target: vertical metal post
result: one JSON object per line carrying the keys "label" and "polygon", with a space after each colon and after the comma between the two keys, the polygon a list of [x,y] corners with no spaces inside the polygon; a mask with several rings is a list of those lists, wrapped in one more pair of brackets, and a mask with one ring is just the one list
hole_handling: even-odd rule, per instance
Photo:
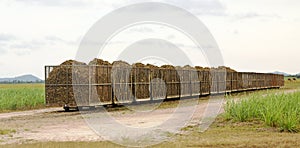
{"label": "vertical metal post", "polygon": [[47,73],[47,66],[44,66],[44,77],[45,83],[46,85]]}
{"label": "vertical metal post", "polygon": [[[202,75],[200,69],[199,71],[197,70],[199,82],[199,93],[201,97],[202,93],[202,88],[201,90],[202,84],[201,86]],[[201,76],[201,77],[200,78],[200,76]]]}
{"label": "vertical metal post", "polygon": [[233,84],[234,80],[234,73],[236,72],[232,72],[231,75],[232,75],[231,82],[231,93],[234,89],[234,84],[233,86],[234,82]]}
{"label": "vertical metal post", "polygon": [[[66,77],[67,81],[66,80],[67,84],[66,82],[67,90],[66,88],[67,97],[67,101],[65,103],[69,104],[69,96],[70,98],[69,93],[69,81],[68,83],[69,79],[69,71],[68,67],[71,65],[66,66],[67,68],[67,69],[66,72],[67,70],[66,75],[67,79]],[[74,92],[73,91],[73,93],[74,93]]]}
{"label": "vertical metal post", "polygon": [[47,72],[47,66],[44,66],[45,75],[44,76],[45,91],[44,94],[45,99],[44,97],[45,101],[45,104],[47,104],[47,100],[49,99],[45,98],[48,96],[46,94],[48,93],[46,93],[48,88],[47,87],[47,80],[46,82],[47,78],[47,74],[48,70]]}
{"label": "vertical metal post", "polygon": [[112,68],[110,69],[110,73],[108,72],[109,70],[107,70],[111,67],[107,66],[106,65],[107,75],[107,81],[109,77],[109,73],[111,76],[110,75],[111,81],[111,97],[112,105],[115,105],[115,101],[114,88],[114,84],[115,86],[114,81],[113,76],[114,78]]}
{"label": "vertical metal post", "polygon": [[[179,77],[176,79],[180,81],[178,83],[177,81],[177,86],[178,90],[177,91],[180,99],[181,97],[181,93],[182,87],[181,89],[182,85],[182,70],[177,70],[177,76]],[[181,73],[178,73],[179,72]]]}
{"label": "vertical metal post", "polygon": [[170,90],[169,87],[168,79],[169,69],[164,69],[165,74],[164,72],[163,75],[166,85],[166,90],[165,99],[167,99],[168,95],[168,90]]}
{"label": "vertical metal post", "polygon": [[92,105],[91,104],[91,72],[90,67],[92,66],[88,65],[88,75],[89,73],[88,80],[88,99],[89,97],[88,106]]}
{"label": "vertical metal post", "polygon": [[151,81],[152,79],[151,70],[152,69],[148,68],[149,80],[150,94],[150,100],[153,101],[152,90],[152,85]]}
{"label": "vertical metal post", "polygon": [[217,84],[217,93],[219,93],[219,89],[220,77],[220,71],[218,69],[217,72],[216,78]]}
{"label": "vertical metal post", "polygon": [[192,87],[191,74],[191,70],[187,70],[189,71],[189,84],[190,88],[189,86],[190,91],[189,89],[190,93],[189,91],[191,97],[192,95]]}
{"label": "vertical metal post", "polygon": [[213,81],[212,77],[212,73],[211,69],[208,73],[208,84],[209,94],[211,94],[212,86],[212,79]]}
{"label": "vertical metal post", "polygon": [[250,73],[247,73],[248,77],[248,88],[251,88],[253,86],[250,86],[250,80],[252,83],[252,78]]}
{"label": "vertical metal post", "polygon": [[137,92],[136,78],[137,80],[137,67],[135,67],[134,70],[135,71],[134,76],[135,76],[134,79],[134,96],[133,101],[135,104],[137,96],[136,90]]}

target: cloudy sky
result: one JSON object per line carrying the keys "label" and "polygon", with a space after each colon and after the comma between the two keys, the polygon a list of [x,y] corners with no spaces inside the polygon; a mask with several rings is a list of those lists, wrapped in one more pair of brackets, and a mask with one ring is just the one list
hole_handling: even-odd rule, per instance
{"label": "cloudy sky", "polygon": [[[162,0],[156,2],[161,2],[171,4],[183,8],[197,16],[207,27],[214,37],[218,44],[223,56],[225,65],[240,71],[270,72],[277,71],[282,71],[294,74],[300,72],[300,57],[300,26],[300,0],[253,0],[249,1],[231,0]],[[30,73],[42,78],[44,77],[43,65],[57,65],[68,59],[74,59],[79,45],[82,38],[92,25],[103,16],[117,8],[143,1],[131,0],[120,0],[113,2],[110,0],[91,0],[87,1],[79,0],[70,0],[66,1],[56,0],[1,0],[0,5],[0,15],[1,19],[0,28],[0,77],[11,77]],[[106,60],[111,60],[108,55]],[[136,29],[136,31],[144,31]]]}

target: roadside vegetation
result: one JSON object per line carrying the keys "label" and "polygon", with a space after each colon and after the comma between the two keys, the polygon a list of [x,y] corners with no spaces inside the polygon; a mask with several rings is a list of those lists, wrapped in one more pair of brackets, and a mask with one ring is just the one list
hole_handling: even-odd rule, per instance
{"label": "roadside vegetation", "polygon": [[281,93],[278,94],[274,93],[269,93],[264,96],[264,95],[258,93],[254,93],[246,97],[239,100],[228,99],[226,103],[224,117],[228,120],[232,120],[242,122],[257,121],[255,120],[263,121],[267,126],[279,128],[279,131],[298,132],[300,127],[300,92],[295,92],[287,94]]}
{"label": "roadside vegetation", "polygon": [[[278,90],[267,90],[241,95],[237,100],[235,96],[227,96],[227,101],[224,107],[225,112],[222,116],[225,120],[229,121],[238,122],[257,122],[255,121],[263,122],[263,124],[267,126],[276,128],[280,131],[295,132],[300,132],[300,91],[299,93],[300,81],[298,80],[293,80],[289,77],[285,77],[285,86]],[[292,90],[295,92],[285,92],[281,90]]]}
{"label": "roadside vegetation", "polygon": [[44,107],[44,84],[0,84],[0,112],[4,112],[18,110],[34,109],[37,108]]}

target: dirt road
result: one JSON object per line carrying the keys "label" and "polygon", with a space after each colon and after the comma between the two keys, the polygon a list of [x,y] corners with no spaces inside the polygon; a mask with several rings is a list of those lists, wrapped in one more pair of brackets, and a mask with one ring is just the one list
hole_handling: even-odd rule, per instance
{"label": "dirt road", "polygon": [[[33,142],[40,141],[38,142],[51,141],[100,141],[104,139],[96,134],[86,123],[80,112],[64,112],[62,108],[49,108],[45,109],[19,112],[5,113],[0,114],[0,130],[7,132],[0,135],[0,144],[20,143],[29,142]],[[136,113],[132,111],[125,110],[109,112],[117,121],[125,125],[130,126],[142,127],[149,126],[154,126],[163,122],[169,117],[176,108],[170,107],[172,108],[158,109],[149,115],[145,112]],[[196,113],[193,119],[195,121],[190,123],[195,123],[200,120],[201,114],[205,108],[206,104],[204,100],[201,103],[197,105],[197,109]]]}
{"label": "dirt road", "polygon": [[[62,108],[47,108],[45,109],[7,113],[0,113],[0,144],[21,143],[27,142],[31,142],[58,141],[100,141],[105,139],[97,135],[86,123],[80,112],[64,112]],[[145,127],[159,124],[162,122],[172,114],[176,108],[171,107],[169,108],[164,108],[158,109],[150,114],[143,112],[139,113],[135,113],[131,111],[126,110],[122,110],[109,112],[114,118],[123,124],[130,126]],[[196,106],[196,110],[190,123],[188,124],[193,125],[198,124],[203,115],[204,110],[205,111],[208,101],[200,101],[198,105]],[[288,90],[287,93],[295,92],[294,91]],[[185,109],[184,111],[180,114],[184,114]],[[185,111],[189,111],[188,109]]]}

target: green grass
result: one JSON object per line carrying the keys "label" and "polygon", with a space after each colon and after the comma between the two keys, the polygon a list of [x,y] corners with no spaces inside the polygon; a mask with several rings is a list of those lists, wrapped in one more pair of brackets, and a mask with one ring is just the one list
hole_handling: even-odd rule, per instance
{"label": "green grass", "polygon": [[296,79],[296,81],[292,80],[294,81],[288,81],[288,78],[294,78],[292,77],[286,77],[284,78],[285,80],[285,87],[284,85],[283,89],[300,89],[300,79]]}
{"label": "green grass", "polygon": [[259,120],[264,122],[267,126],[276,127],[281,131],[298,132],[300,128],[300,92],[296,92],[287,94],[281,93],[269,93],[264,96],[259,93],[254,93],[247,96],[239,100],[235,100],[229,99],[226,104],[224,117],[228,120],[232,120],[242,122]]}
{"label": "green grass", "polygon": [[39,108],[44,106],[44,96],[45,92],[44,88],[44,84],[0,84],[0,112],[10,111],[15,110],[23,110],[30,109]]}
{"label": "green grass", "polygon": [[297,77],[290,76],[286,76],[285,75],[284,80],[293,79],[293,78],[298,79]]}
{"label": "green grass", "polygon": [[17,131],[13,129],[0,129],[0,135],[7,135],[13,133],[15,133]]}

